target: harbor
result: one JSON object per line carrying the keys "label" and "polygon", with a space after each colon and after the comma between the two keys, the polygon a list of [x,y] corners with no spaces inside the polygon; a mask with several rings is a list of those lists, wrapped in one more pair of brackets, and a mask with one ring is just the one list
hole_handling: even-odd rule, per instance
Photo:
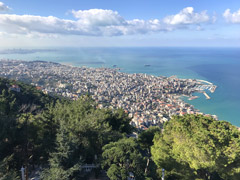
{"label": "harbor", "polygon": [[206,99],[211,99],[211,98],[204,90],[203,93],[205,95]]}
{"label": "harbor", "polygon": [[[196,91],[197,89],[199,93],[203,93],[207,100],[211,99],[211,97],[207,94],[206,90],[211,91],[209,92],[214,93],[217,87],[217,86],[210,82],[205,80],[201,80],[197,79],[196,81],[200,83],[199,84],[196,88]],[[193,99],[188,99],[191,100]],[[203,84],[204,83],[206,84]]]}

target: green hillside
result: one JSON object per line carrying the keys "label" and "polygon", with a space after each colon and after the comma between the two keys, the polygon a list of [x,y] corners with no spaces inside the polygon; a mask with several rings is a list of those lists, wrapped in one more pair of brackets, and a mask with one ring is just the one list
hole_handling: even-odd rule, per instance
{"label": "green hillside", "polygon": [[[225,121],[217,121],[212,118],[201,115],[194,115],[176,116],[166,123],[163,129],[152,127],[142,132],[137,130],[130,125],[131,120],[123,109],[99,109],[95,101],[88,96],[82,96],[76,101],[67,100],[46,95],[33,86],[11,80],[0,78],[0,180],[13,180],[20,179],[20,168],[24,166],[26,179],[35,178],[46,180],[72,180],[103,179],[107,177],[112,180],[127,180],[130,176],[138,180],[154,180],[161,179],[163,169],[165,169],[165,180],[172,180],[238,180],[240,175],[240,132],[236,127]],[[86,170],[89,165],[93,168],[90,172]],[[134,130],[137,137],[132,137]]]}
{"label": "green hillside", "polygon": [[35,113],[40,110],[44,108],[47,104],[55,102],[57,98],[56,98],[43,94],[43,92],[39,90],[34,86],[28,85],[24,83],[22,83],[18,81],[5,79],[6,78],[0,78],[0,112],[3,116],[3,114],[8,115],[15,115],[21,113],[27,112],[31,112]]}

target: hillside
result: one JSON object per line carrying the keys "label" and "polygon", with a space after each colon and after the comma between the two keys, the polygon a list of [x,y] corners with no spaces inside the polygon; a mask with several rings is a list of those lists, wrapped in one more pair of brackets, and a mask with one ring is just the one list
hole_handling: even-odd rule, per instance
{"label": "hillside", "polygon": [[98,180],[107,177],[113,180],[125,180],[132,176],[137,180],[150,180],[161,179],[163,169],[165,169],[165,180],[175,179],[222,180],[239,180],[240,159],[239,155],[240,151],[240,132],[236,127],[225,121],[217,121],[211,117],[200,115],[173,116],[169,121],[164,124],[164,131],[157,126],[148,129],[144,131],[139,131],[136,138],[131,137],[136,129],[130,125],[131,120],[123,109],[98,108],[98,104],[88,96],[81,96],[77,101],[64,100],[46,95],[32,86],[12,80],[0,79],[0,179],[20,180],[20,167],[26,168],[24,172],[26,179],[37,178],[44,180],[69,180],[80,179],[87,180],[94,176]]}
{"label": "hillside", "polygon": [[56,97],[52,97],[44,94],[42,91],[37,89],[37,87],[26,84],[18,81],[6,79],[4,78],[0,78],[0,112],[1,114],[10,115],[21,113],[32,112],[36,114],[36,113],[42,109],[48,104],[55,102],[57,99]]}

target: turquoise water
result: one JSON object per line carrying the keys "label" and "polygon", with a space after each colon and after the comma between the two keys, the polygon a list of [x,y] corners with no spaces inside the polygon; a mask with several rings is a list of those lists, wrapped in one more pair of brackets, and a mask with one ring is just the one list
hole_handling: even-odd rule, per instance
{"label": "turquoise water", "polygon": [[[158,76],[160,75],[169,76],[176,75],[181,78],[194,78],[207,80],[217,85],[218,87],[213,95],[209,92],[207,93],[211,96],[211,100],[206,100],[204,96],[200,95],[201,98],[188,102],[193,104],[196,108],[205,113],[216,114],[220,120],[225,120],[230,122],[235,125],[240,126],[240,49],[236,48],[72,48],[56,49],[58,48],[49,50],[45,49],[39,50],[18,50],[0,51],[0,59],[7,58],[11,59],[32,60],[43,60],[69,64],[77,66],[100,67],[113,67],[115,64],[122,72],[133,73],[145,73]],[[146,68],[145,64],[151,65]]]}

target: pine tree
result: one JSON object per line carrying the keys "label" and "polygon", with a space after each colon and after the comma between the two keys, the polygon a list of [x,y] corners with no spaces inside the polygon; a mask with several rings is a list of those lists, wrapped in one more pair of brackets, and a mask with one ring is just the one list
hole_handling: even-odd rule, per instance
{"label": "pine tree", "polygon": [[60,121],[60,126],[57,134],[56,141],[56,151],[52,153],[51,153],[50,157],[49,162],[50,167],[45,169],[41,175],[41,178],[45,180],[56,180],[63,179],[61,180],[75,179],[79,176],[81,168],[81,161],[80,157],[78,158],[75,157],[76,143],[74,139],[70,138],[69,139],[69,134],[63,121]]}

